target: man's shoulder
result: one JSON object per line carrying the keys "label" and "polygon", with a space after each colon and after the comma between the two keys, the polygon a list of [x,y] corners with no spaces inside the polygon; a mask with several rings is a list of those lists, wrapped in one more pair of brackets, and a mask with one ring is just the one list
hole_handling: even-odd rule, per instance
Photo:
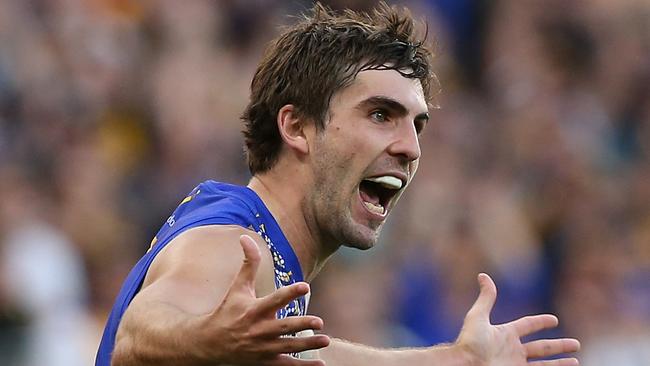
{"label": "man's shoulder", "polygon": [[257,233],[258,221],[251,203],[247,201],[246,187],[239,186],[211,181],[205,181],[197,186],[181,201],[177,207],[167,219],[155,236],[148,255],[157,258],[153,262],[160,262],[159,256],[176,258],[195,257],[196,255],[218,253],[220,258],[228,258],[234,254],[238,254],[241,250],[239,246],[239,236],[244,235],[253,236],[260,244],[265,242]]}
{"label": "man's shoulder", "polygon": [[192,253],[192,256],[213,253],[219,253],[219,257],[229,257],[230,254],[242,255],[239,243],[240,236],[245,235],[251,236],[257,242],[261,245],[264,241],[257,233],[249,229],[236,225],[205,225],[194,227],[185,231],[173,239],[173,245],[169,245],[165,250],[170,251],[178,251]]}
{"label": "man's shoulder", "polygon": [[262,277],[269,277],[261,282],[265,284],[273,279],[273,261],[264,241],[255,231],[235,225],[205,225],[192,228],[182,233],[173,239],[173,245],[166,246],[156,258],[148,276],[150,280],[173,268],[181,269],[185,272],[197,271],[207,273],[213,273],[212,278],[218,274],[229,276],[240,267],[243,259],[243,253],[239,242],[241,235],[247,235],[254,239],[260,249],[261,257],[260,266]]}
{"label": "man's shoulder", "polygon": [[261,268],[269,270],[261,272],[273,275],[273,261],[265,240],[258,233],[260,219],[253,194],[247,187],[213,181],[201,182],[183,199],[156,236],[156,244],[151,247],[155,257],[144,284],[173,268],[180,268],[184,271],[213,272],[220,272],[224,275],[238,269],[243,259],[243,254],[239,241],[240,235],[248,235],[255,240],[262,254]]}

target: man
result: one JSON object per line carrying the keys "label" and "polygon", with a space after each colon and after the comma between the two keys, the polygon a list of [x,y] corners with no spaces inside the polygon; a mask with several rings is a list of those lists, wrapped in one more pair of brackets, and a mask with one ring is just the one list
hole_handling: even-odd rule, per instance
{"label": "man", "polygon": [[[349,343],[312,332],[323,328],[323,319],[305,314],[309,296],[308,284],[341,244],[366,250],[375,244],[383,222],[414,175],[420,158],[419,135],[429,119],[427,102],[431,99],[430,52],[415,39],[413,21],[408,14],[382,4],[371,16],[350,12],[338,16],[317,5],[312,14],[273,41],[253,78],[251,101],[244,114],[247,157],[253,177],[246,188],[210,181],[202,183],[185,198],[154,239],[152,247],[130,273],[111,313],[97,357],[97,365],[408,365],[524,365],[530,359],[577,351],[580,344],[574,339],[540,340],[521,345],[520,337],[558,325],[553,315],[537,315],[496,326],[489,324],[489,315],[496,298],[496,286],[486,274],[479,275],[480,295],[468,314],[458,339],[454,344],[420,349],[381,350]],[[567,358],[529,363],[533,365],[556,366],[577,365],[577,359]]]}

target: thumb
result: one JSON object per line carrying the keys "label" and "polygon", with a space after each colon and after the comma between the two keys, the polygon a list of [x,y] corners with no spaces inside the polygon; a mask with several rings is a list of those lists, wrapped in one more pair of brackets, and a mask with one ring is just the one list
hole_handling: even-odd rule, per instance
{"label": "thumb", "polygon": [[236,277],[234,283],[235,285],[244,286],[249,286],[254,289],[256,275],[261,259],[261,253],[255,241],[248,235],[240,235],[240,244],[243,250],[244,254],[243,262],[239,272]]}
{"label": "thumb", "polygon": [[466,317],[475,317],[490,322],[490,314],[496,301],[497,293],[496,285],[490,277],[490,276],[484,273],[480,273],[478,276],[478,280],[480,288],[480,292],[478,298],[468,312]]}

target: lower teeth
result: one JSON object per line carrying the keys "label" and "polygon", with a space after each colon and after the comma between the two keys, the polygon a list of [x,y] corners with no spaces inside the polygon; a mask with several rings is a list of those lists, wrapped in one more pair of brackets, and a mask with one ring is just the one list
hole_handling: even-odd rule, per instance
{"label": "lower teeth", "polygon": [[383,206],[374,204],[369,202],[363,201],[364,206],[370,211],[374,213],[380,214],[384,214],[384,208]]}

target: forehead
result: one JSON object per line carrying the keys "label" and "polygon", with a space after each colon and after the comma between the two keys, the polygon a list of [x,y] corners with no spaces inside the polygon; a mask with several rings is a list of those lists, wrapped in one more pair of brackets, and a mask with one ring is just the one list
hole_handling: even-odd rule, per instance
{"label": "forehead", "polygon": [[358,73],[356,77],[350,85],[339,91],[333,96],[331,107],[337,106],[354,106],[363,101],[369,98],[377,96],[387,97],[400,103],[408,109],[409,113],[416,114],[427,112],[428,108],[421,83],[417,78],[407,78],[403,76],[398,72],[394,70],[366,70]]}

